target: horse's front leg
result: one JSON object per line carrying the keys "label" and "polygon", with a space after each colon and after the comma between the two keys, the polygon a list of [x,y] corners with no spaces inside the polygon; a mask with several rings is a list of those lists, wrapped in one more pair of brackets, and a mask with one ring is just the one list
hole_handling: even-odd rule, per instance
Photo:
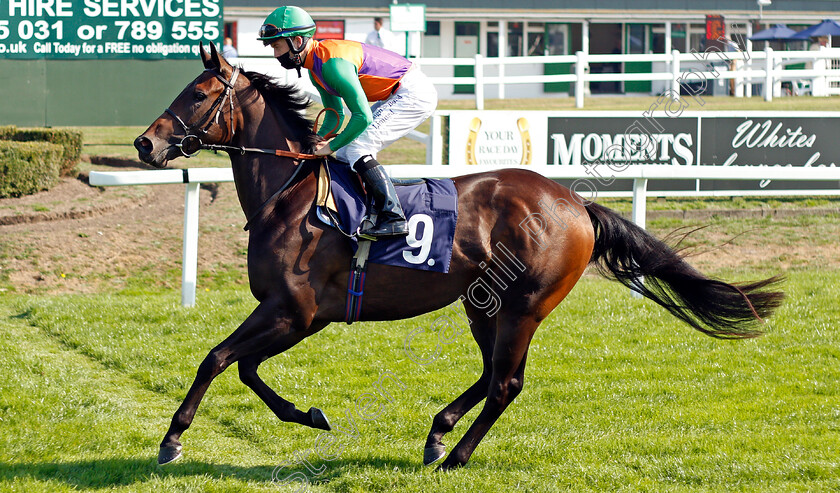
{"label": "horse's front leg", "polygon": [[158,464],[165,464],[173,461],[180,457],[182,448],[179,438],[190,425],[202,399],[213,379],[220,374],[231,364],[245,357],[262,352],[265,348],[274,346],[280,339],[285,339],[289,347],[301,339],[303,335],[298,336],[296,341],[291,329],[293,321],[290,311],[285,310],[279,302],[263,301],[235,331],[209,353],[199,366],[196,377],[183,402],[173,417],[169,428],[161,444],[158,460]]}
{"label": "horse's front leg", "polygon": [[257,371],[260,364],[264,361],[288,349],[300,340],[319,331],[330,322],[315,322],[299,337],[293,339],[289,337],[280,339],[271,347],[266,348],[262,352],[245,357],[239,361],[239,375],[242,382],[257,394],[279,419],[285,422],[292,422],[315,428],[330,431],[331,427],[324,413],[319,409],[312,407],[305,413],[297,409],[294,404],[284,399],[275,393],[259,376]]}

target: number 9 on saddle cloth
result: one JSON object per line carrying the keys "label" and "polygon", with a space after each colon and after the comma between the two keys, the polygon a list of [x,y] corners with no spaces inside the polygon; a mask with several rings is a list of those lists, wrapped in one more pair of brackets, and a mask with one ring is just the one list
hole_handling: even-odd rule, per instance
{"label": "number 9 on saddle cloth", "polygon": [[[449,270],[457,218],[457,192],[451,179],[426,179],[407,185],[396,182],[396,189],[408,222],[409,236],[380,239],[371,243],[368,262],[445,273]],[[344,163],[328,160],[328,170],[322,167],[319,171],[319,188],[326,185],[325,172],[328,179],[332,201],[321,200],[318,206],[318,217],[327,225],[337,228],[350,237],[355,251],[358,247],[358,231],[367,213],[367,207],[370,202],[357,175]],[[333,215],[325,210],[329,202]],[[319,189],[319,197],[327,197]]]}

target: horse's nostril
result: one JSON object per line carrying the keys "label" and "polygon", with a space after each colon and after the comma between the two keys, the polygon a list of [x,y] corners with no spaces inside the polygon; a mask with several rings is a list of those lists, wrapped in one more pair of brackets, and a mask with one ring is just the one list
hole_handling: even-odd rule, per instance
{"label": "horse's nostril", "polygon": [[152,142],[146,136],[141,136],[134,140],[134,147],[142,154],[147,154],[145,155],[151,154],[152,150],[153,150],[153,146]]}

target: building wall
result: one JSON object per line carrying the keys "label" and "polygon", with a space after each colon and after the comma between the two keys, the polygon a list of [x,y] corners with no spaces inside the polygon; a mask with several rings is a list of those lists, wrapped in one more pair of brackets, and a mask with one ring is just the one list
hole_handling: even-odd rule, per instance
{"label": "building wall", "polygon": [[203,67],[199,59],[189,60],[16,60],[0,59],[0,78],[5,96],[0,113],[0,125],[11,124],[22,126],[148,125],[163,112],[187,84],[201,73]]}

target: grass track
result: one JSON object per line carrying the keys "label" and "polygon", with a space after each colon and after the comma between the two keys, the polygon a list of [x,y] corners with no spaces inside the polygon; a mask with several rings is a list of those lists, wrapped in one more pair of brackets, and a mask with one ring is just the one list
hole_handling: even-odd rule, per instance
{"label": "grass track", "polygon": [[[840,272],[808,270],[792,273],[786,288],[790,299],[773,320],[771,333],[755,341],[721,342],[689,330],[652,303],[632,300],[619,285],[587,277],[541,327],[531,346],[525,390],[482,442],[467,469],[441,475],[420,465],[423,442],[433,415],[472,382],[480,373],[478,349],[466,332],[423,368],[407,357],[402,344],[412,328],[432,326],[436,315],[389,323],[335,324],[260,367],[268,384],[302,408],[322,407],[335,425],[358,431],[354,440],[335,431],[337,459],[325,462],[313,451],[320,431],[280,422],[238,379],[235,367],[214,381],[191,429],[184,434],[185,459],[164,469],[154,464],[157,446],[202,357],[246,316],[255,304],[245,289],[200,293],[200,309],[178,309],[177,294],[3,297],[0,308],[0,491],[118,490],[125,491],[294,491],[270,482],[274,468],[301,455],[323,474],[316,477],[303,464],[279,470],[281,478],[294,473],[313,481],[309,491],[600,491],[607,490],[676,491],[832,491],[840,487]],[[372,393],[383,371],[389,371],[404,384],[382,380],[393,402],[379,398],[363,420],[355,404]],[[430,329],[414,342],[418,357],[432,356],[436,340]],[[474,409],[445,442],[453,446],[477,413]]]}

